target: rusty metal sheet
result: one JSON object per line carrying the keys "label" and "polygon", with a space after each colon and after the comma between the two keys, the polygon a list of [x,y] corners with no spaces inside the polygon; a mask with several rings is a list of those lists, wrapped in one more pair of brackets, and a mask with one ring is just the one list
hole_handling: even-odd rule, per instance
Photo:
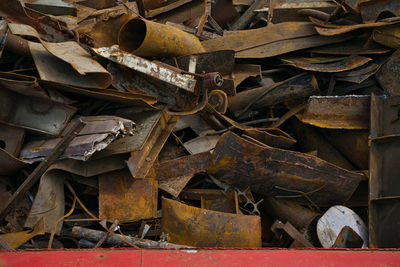
{"label": "rusty metal sheet", "polygon": [[326,36],[332,36],[347,33],[355,30],[369,28],[373,28],[386,26],[395,24],[400,23],[400,18],[394,17],[396,18],[391,18],[377,22],[360,24],[352,25],[338,25],[334,27],[325,28],[323,27],[316,26],[315,28],[317,32],[321,35]]}
{"label": "rusty metal sheet", "polygon": [[55,136],[59,135],[66,126],[77,110],[73,107],[64,105],[40,98],[21,95],[15,93],[4,89],[0,89],[0,120],[8,124],[37,132]]}
{"label": "rusty metal sheet", "polygon": [[200,136],[190,140],[184,143],[183,145],[188,152],[193,155],[194,154],[202,153],[214,149],[219,137],[216,135],[213,135],[209,136]]}
{"label": "rusty metal sheet", "polygon": [[325,129],[321,129],[323,134],[335,148],[339,151],[356,167],[361,170],[368,170],[369,153],[369,147],[368,142],[369,134],[369,130],[343,130]]}
{"label": "rusty metal sheet", "polygon": [[368,62],[368,63],[360,67],[353,70],[343,72],[335,74],[335,79],[337,80],[350,82],[359,84],[365,81],[373,75],[378,71],[381,65],[382,64],[377,64],[373,62]]}
{"label": "rusty metal sheet", "polygon": [[298,68],[311,71],[324,72],[340,72],[354,69],[363,65],[372,60],[373,59],[365,57],[359,56],[351,56],[343,58],[321,57],[308,58],[302,57],[288,57],[280,58],[284,65],[289,65]]}
{"label": "rusty metal sheet", "polygon": [[308,50],[309,52],[317,54],[338,55],[355,55],[353,54],[364,55],[384,54],[391,51],[391,49],[387,47],[373,43],[365,47],[365,42],[355,42],[352,40],[344,43],[324,46],[313,48]]}
{"label": "rusty metal sheet", "polygon": [[248,248],[257,247],[261,247],[261,226],[260,217],[249,215],[234,214],[208,210],[203,209],[186,205],[163,197],[162,202],[163,219],[162,220],[162,231],[168,234],[170,242],[183,245],[187,245],[201,247],[244,247]]}
{"label": "rusty metal sheet", "polygon": [[173,90],[170,90],[164,86],[158,86],[160,85],[153,81],[156,79],[145,75],[143,75],[134,70],[125,68],[121,66],[116,63],[110,62],[107,68],[113,76],[113,86],[120,91],[127,91],[133,94],[144,94],[155,99],[159,102],[167,104],[172,106],[176,105],[177,100],[176,99],[177,89]]}
{"label": "rusty metal sheet", "polygon": [[146,10],[146,18],[151,18],[166,12],[170,11],[183,5],[191,2],[191,0],[178,0],[166,5],[161,7],[150,9],[152,10]]}
{"label": "rusty metal sheet", "polygon": [[[133,134],[136,125],[130,120],[125,119],[113,116],[90,116],[86,117],[80,117],[80,120],[84,121],[86,124],[76,137],[72,141],[59,158],[71,158],[86,161],[97,151],[103,150],[105,148],[113,141],[124,136]],[[51,152],[60,140],[62,138],[57,138],[53,139],[35,140],[26,143],[22,149],[20,157],[27,162],[41,161]],[[71,122],[65,129],[62,135],[66,133],[72,124]]]}
{"label": "rusty metal sheet", "polygon": [[172,196],[177,197],[182,190],[193,176],[198,173],[206,171],[210,158],[210,152],[207,151],[202,153],[191,155],[186,156],[162,162],[154,166],[156,176],[158,180],[158,184],[159,188],[171,194]]}
{"label": "rusty metal sheet", "polygon": [[292,39],[302,37],[315,35],[317,34],[312,23],[306,22],[286,22],[284,23],[276,24],[257,29],[245,30],[214,39],[201,42],[208,53],[209,52],[220,50],[233,50],[236,52],[242,51],[279,41]]}
{"label": "rusty metal sheet", "polygon": [[388,96],[399,95],[400,95],[400,90],[398,85],[400,82],[400,75],[399,71],[398,66],[400,63],[400,50],[398,50],[392,54],[386,62],[382,66],[375,76],[378,82]]}
{"label": "rusty metal sheet", "polygon": [[221,180],[229,184],[242,188],[250,187],[253,192],[268,195],[288,197],[296,201],[301,201],[321,206],[328,206],[333,204],[342,203],[349,199],[357,187],[362,178],[361,174],[354,173],[338,167],[311,155],[259,145],[242,138],[231,132],[222,135],[212,155],[212,162],[210,167],[207,172],[216,178]]}
{"label": "rusty metal sheet", "polygon": [[118,37],[118,44],[121,50],[143,57],[169,57],[187,55],[204,52],[205,51],[199,39],[194,35],[185,32],[172,26],[148,20],[136,18],[129,21],[121,27]]}
{"label": "rusty metal sheet", "polygon": [[6,151],[11,155],[15,157],[18,157],[25,135],[25,130],[21,128],[15,127],[0,123],[0,148],[2,148]]}
{"label": "rusty metal sheet", "polygon": [[146,17],[151,17],[161,23],[165,23],[168,21],[176,23],[181,23],[188,22],[194,18],[200,17],[204,14],[206,6],[205,1],[201,0],[196,0],[188,1],[184,0],[180,0],[163,7],[162,7],[153,11],[149,11],[149,14],[146,14]]}
{"label": "rusty metal sheet", "polygon": [[277,23],[281,23],[285,21],[307,21],[307,18],[299,14],[298,11],[302,9],[312,9],[322,11],[329,13],[333,12],[336,7],[335,3],[331,1],[306,0],[270,0],[268,17],[269,21],[275,24]]}
{"label": "rusty metal sheet", "polygon": [[359,3],[358,8],[361,14],[364,23],[372,23],[376,21],[382,13],[388,13],[393,16],[400,16],[400,2],[395,0],[374,0],[370,1],[359,1]]}
{"label": "rusty metal sheet", "polygon": [[72,4],[61,0],[28,0],[24,1],[25,6],[32,9],[42,13],[47,14],[58,16],[66,15],[75,16],[77,15],[77,11],[76,7]]}
{"label": "rusty metal sheet", "polygon": [[42,235],[45,234],[44,227],[44,220],[45,219],[41,218],[34,227],[30,230],[19,232],[4,234],[0,235],[0,238],[7,242],[11,247],[15,249],[19,247],[28,241],[32,238],[38,235]]}
{"label": "rusty metal sheet", "polygon": [[313,75],[304,73],[293,77],[284,81],[276,83],[270,86],[265,86],[253,89],[246,90],[237,94],[234,96],[229,97],[229,103],[228,107],[230,111],[234,113],[236,117],[243,113],[248,109],[258,109],[281,103],[290,99],[297,99],[309,96],[315,94],[319,91],[317,81]]}
{"label": "rusty metal sheet", "polygon": [[[59,171],[56,170],[46,173],[41,177],[38,190],[35,197],[30,211],[26,219],[25,224],[26,227],[31,227],[37,223],[43,216],[44,219],[44,228],[46,233],[52,233],[54,226],[55,222],[63,216],[65,212],[64,181],[64,180],[69,174]],[[62,227],[63,223],[61,221],[56,228],[56,233],[60,234]]]}
{"label": "rusty metal sheet", "polygon": [[323,128],[342,129],[369,129],[369,110],[370,96],[362,96],[352,95],[350,96],[311,96],[308,101],[306,109],[303,114],[298,116],[302,122]]}
{"label": "rusty metal sheet", "polygon": [[254,81],[259,82],[261,81],[261,67],[260,65],[248,64],[235,64],[232,73],[229,75],[224,76],[224,80],[226,78],[230,78],[233,80],[234,94],[236,94],[236,90],[239,85],[245,80],[249,78]]}
{"label": "rusty metal sheet", "polygon": [[203,209],[223,212],[230,213],[239,214],[238,197],[237,192],[233,190],[226,192],[222,190],[212,189],[200,189],[188,188],[190,189],[185,189],[180,193],[179,198],[185,200],[196,200],[201,202],[201,208]]}
{"label": "rusty metal sheet", "polygon": [[101,175],[99,177],[99,217],[108,221],[118,220],[121,222],[135,221],[157,217],[157,180],[148,178],[133,178],[128,169],[125,169]]}
{"label": "rusty metal sheet", "polygon": [[399,243],[400,229],[398,225],[400,218],[400,194],[399,175],[398,161],[396,155],[398,155],[400,150],[400,132],[399,113],[400,97],[395,97],[383,98],[373,94],[371,97],[371,127],[370,136],[371,140],[370,157],[370,168],[369,187],[370,191],[369,198],[369,245],[374,248],[378,247],[380,248],[397,247]]}
{"label": "rusty metal sheet", "polygon": [[41,40],[35,29],[28,25],[16,24],[9,23],[8,25],[12,33],[16,35],[32,36],[39,39],[42,43],[37,43],[29,41],[28,44],[33,57],[41,79],[70,85],[74,86],[83,87],[103,89],[108,87],[112,81],[112,75],[91,57],[86,50],[81,47],[78,43],[73,41],[56,43],[52,43]]}
{"label": "rusty metal sheet", "polygon": [[166,142],[172,131],[178,119],[177,117],[167,115],[165,109],[162,115],[153,129],[150,135],[143,144],[141,149],[136,151],[132,151],[130,157],[127,162],[127,165],[131,173],[132,177],[137,178],[141,178],[146,177],[152,167],[160,152]]}
{"label": "rusty metal sheet", "polygon": [[65,84],[61,84],[47,81],[40,81],[40,83],[44,88],[48,89],[57,90],[78,95],[80,95],[96,99],[113,102],[119,103],[130,104],[141,107],[146,107],[155,108],[153,104],[157,103],[157,99],[152,96],[146,95],[142,93],[127,92],[123,92],[111,89],[102,89],[102,90],[87,88],[87,89],[76,87],[70,86]]}
{"label": "rusty metal sheet", "polygon": [[5,88],[12,91],[25,95],[45,98],[49,98],[49,96],[45,90],[41,88],[38,82],[36,77],[19,74],[14,73],[10,72],[0,72],[0,85]]}
{"label": "rusty metal sheet", "polygon": [[111,47],[95,48],[92,50],[99,55],[112,61],[133,69],[137,71],[172,85],[178,86],[178,87],[190,92],[194,92],[194,88],[196,84],[196,80],[189,75],[179,73],[169,68],[165,67],[143,58],[141,58],[132,54],[121,51],[117,45]]}
{"label": "rusty metal sheet", "polygon": [[374,30],[372,34],[372,39],[376,42],[385,46],[397,49],[400,48],[400,26],[398,25],[392,25],[390,26],[382,27],[375,29]]}
{"label": "rusty metal sheet", "polygon": [[355,36],[351,34],[344,34],[337,36],[331,36],[329,37],[316,35],[291,39],[287,39],[270,43],[265,45],[241,51],[235,53],[235,58],[264,58],[271,57],[305,49],[315,47],[343,42],[351,39]]}
{"label": "rusty metal sheet", "polygon": [[[317,151],[317,156],[322,159],[335,165],[343,168],[349,170],[354,170],[355,168],[351,162],[341,153],[337,147],[331,144],[331,139],[325,137],[314,127],[310,125],[302,123],[298,120],[294,118],[290,121],[293,130],[298,141],[298,144],[302,152]],[[353,148],[353,144],[345,143],[351,149]]]}
{"label": "rusty metal sheet", "polygon": [[0,149],[0,175],[14,175],[18,173],[21,170],[29,166],[30,165],[22,161],[10,154],[5,150],[1,148]]}
{"label": "rusty metal sheet", "polygon": [[234,6],[231,0],[218,0],[220,1],[216,1],[216,3],[212,5],[211,12],[211,16],[218,24],[220,26],[225,29],[228,28],[228,25],[232,25],[239,17],[240,16],[237,10]]}
{"label": "rusty metal sheet", "polygon": [[293,146],[297,141],[287,133],[282,130],[278,128],[250,128],[245,130],[245,134],[255,139],[256,140],[273,147],[287,149]]}
{"label": "rusty metal sheet", "polygon": [[11,0],[7,1],[0,1],[0,13],[3,18],[7,19],[7,21],[24,24],[28,24],[33,27],[49,41],[61,41],[65,39],[65,38],[62,32],[66,25],[66,24],[59,20],[51,17],[47,15],[36,11],[26,7],[18,0]]}

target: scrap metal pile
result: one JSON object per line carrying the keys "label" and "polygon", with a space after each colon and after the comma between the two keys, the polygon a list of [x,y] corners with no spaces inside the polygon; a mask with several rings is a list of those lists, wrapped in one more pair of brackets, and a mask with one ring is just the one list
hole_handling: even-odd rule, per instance
{"label": "scrap metal pile", "polygon": [[317,247],[334,248],[400,247],[400,170],[397,165],[400,149],[400,50],[400,6],[399,0],[139,0],[130,2],[123,0],[0,0],[0,245],[0,249],[130,247]]}

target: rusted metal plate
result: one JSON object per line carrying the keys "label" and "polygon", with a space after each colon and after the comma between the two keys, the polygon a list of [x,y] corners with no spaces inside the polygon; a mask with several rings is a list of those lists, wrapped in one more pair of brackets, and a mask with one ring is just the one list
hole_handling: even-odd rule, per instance
{"label": "rusted metal plate", "polygon": [[146,18],[151,18],[158,15],[172,10],[190,2],[192,1],[190,0],[177,0],[167,5],[149,10],[146,11]]}
{"label": "rusted metal plate", "polygon": [[275,24],[277,23],[281,23],[285,21],[306,21],[307,18],[298,14],[298,11],[302,9],[311,9],[318,10],[330,13],[335,9],[336,5],[332,1],[300,0],[270,0],[270,4],[269,6],[270,10],[268,14],[269,21]]}
{"label": "rusted metal plate", "polygon": [[343,72],[335,74],[335,79],[337,80],[350,82],[359,84],[365,81],[373,75],[378,71],[381,65],[370,61],[364,65],[360,67],[353,70]]}
{"label": "rusted metal plate", "polygon": [[25,130],[17,127],[14,127],[10,126],[0,123],[0,147],[5,149],[4,150],[6,151],[13,156],[18,157],[25,135]]}
{"label": "rusted metal plate", "polygon": [[201,208],[204,209],[230,213],[239,214],[238,197],[237,192],[233,190],[226,192],[222,190],[210,189],[190,189],[192,188],[183,190],[180,194],[178,198],[185,200],[197,200],[201,202]]}
{"label": "rusted metal plate", "polygon": [[278,128],[274,129],[252,128],[254,129],[250,128],[245,130],[245,134],[265,144],[273,147],[287,149],[293,146],[297,141],[288,134],[280,129]]}
{"label": "rusted metal plate", "polygon": [[379,28],[374,30],[372,35],[372,39],[376,42],[385,46],[397,49],[400,48],[400,26],[398,25],[391,25],[393,26],[388,26]]}
{"label": "rusted metal plate", "polygon": [[58,136],[66,126],[76,111],[74,107],[63,105],[47,100],[41,98],[24,96],[1,88],[0,93],[0,120],[8,124],[27,129],[44,134]]}
{"label": "rusted metal plate", "polygon": [[306,22],[286,22],[257,29],[245,30],[222,37],[202,42],[205,49],[209,52],[220,50],[233,50],[237,52],[279,41],[291,39],[308,36],[316,35],[313,24]]}
{"label": "rusted metal plate", "polygon": [[344,129],[369,129],[369,110],[370,96],[359,96],[353,95],[351,96],[312,96],[309,98],[305,112],[300,116],[299,116],[302,122],[323,128]]}
{"label": "rusted metal plate", "polygon": [[0,72],[0,85],[9,90],[25,95],[45,98],[49,98],[48,93],[44,89],[40,87],[36,77],[19,74],[14,73],[10,72]]}
{"label": "rusted metal plate", "polygon": [[250,187],[251,191],[262,194],[288,197],[296,201],[311,202],[321,206],[330,205],[343,202],[350,198],[362,178],[362,175],[340,168],[311,155],[259,145],[242,138],[231,132],[222,135],[212,155],[212,162],[210,167],[207,172],[215,177],[229,184],[242,188]]}
{"label": "rusted metal plate", "polygon": [[150,135],[143,144],[141,149],[136,151],[131,152],[131,155],[127,162],[127,165],[131,173],[134,178],[141,178],[146,177],[158,156],[158,155],[166,142],[172,131],[178,119],[177,117],[167,115],[164,111],[162,115],[153,129]]}
{"label": "rusted metal plate", "polygon": [[1,148],[0,149],[0,175],[14,175],[18,173],[21,170],[29,166],[30,165],[22,161],[10,154],[5,150]]}
{"label": "rusted metal plate", "polygon": [[235,58],[266,58],[280,55],[309,48],[322,46],[324,45],[340,43],[349,40],[354,37],[352,34],[344,34],[337,36],[325,36],[315,35],[291,39],[287,39],[281,40],[264,45],[240,51],[235,53]]}
{"label": "rusted metal plate", "polygon": [[198,154],[190,155],[166,161],[160,163],[155,165],[155,170],[157,180],[158,178],[158,183],[159,188],[169,193],[175,197],[178,197],[179,194],[188,182],[196,173],[205,172],[207,168],[210,158],[210,154],[209,151]]}
{"label": "rusted metal plate", "polygon": [[382,66],[375,76],[376,76],[376,79],[384,90],[387,95],[390,96],[396,95],[400,95],[400,91],[398,85],[400,81],[400,75],[399,71],[398,66],[400,63],[400,50],[397,50],[397,51],[393,53],[389,59]]}
{"label": "rusted metal plate", "polygon": [[163,197],[162,202],[163,213],[162,226],[162,230],[168,234],[170,242],[183,245],[187,245],[201,247],[243,247],[252,248],[261,246],[261,228],[260,217],[256,216],[226,213],[202,209],[187,205]]}
{"label": "rusted metal plate", "polygon": [[121,27],[118,38],[118,44],[120,49],[142,57],[169,57],[187,55],[198,53],[205,52],[204,48],[196,36],[182,31],[175,27],[144,19],[135,18],[129,21]]}
{"label": "rusted metal plate", "polygon": [[121,222],[135,221],[157,217],[157,180],[144,178],[144,179],[133,178],[128,170],[126,169],[105,174],[99,175],[99,215],[100,219],[105,219],[109,221],[119,220]]}
{"label": "rusted metal plate", "polygon": [[172,85],[178,86],[178,87],[190,92],[194,92],[194,88],[196,84],[196,80],[195,80],[189,75],[177,73],[177,72],[173,70],[132,54],[121,51],[117,45],[111,47],[95,48],[92,50],[99,55],[112,61],[133,69],[137,71],[155,78]]}
{"label": "rusted metal plate", "polygon": [[370,172],[369,185],[370,189],[369,200],[369,241],[370,247],[399,247],[400,228],[397,226],[400,219],[400,191],[399,176],[398,161],[396,155],[398,155],[400,150],[400,128],[399,113],[400,97],[395,97],[385,98],[379,97],[373,94],[371,97],[371,129],[370,136],[371,140],[370,157]]}
{"label": "rusted metal plate", "polygon": [[333,27],[327,27],[327,28],[316,26],[318,27],[315,27],[316,31],[321,35],[326,36],[332,36],[346,33],[360,29],[371,28],[381,27],[395,24],[400,23],[400,19],[398,18],[390,18],[385,21],[381,21],[369,23],[360,24],[352,25],[340,25]]}
{"label": "rusted metal plate", "polygon": [[391,49],[381,45],[373,43],[365,47],[364,43],[349,41],[344,43],[313,48],[308,50],[312,53],[320,54],[335,55],[355,55],[353,54],[363,55],[384,54],[390,52]]}
{"label": "rusted metal plate", "polygon": [[373,59],[360,56],[349,56],[351,57],[339,58],[331,58],[327,57],[315,58],[317,57],[311,58],[297,57],[285,58],[281,58],[284,65],[289,65],[298,68],[311,71],[324,72],[340,72],[348,70],[354,69],[363,65],[372,60]]}

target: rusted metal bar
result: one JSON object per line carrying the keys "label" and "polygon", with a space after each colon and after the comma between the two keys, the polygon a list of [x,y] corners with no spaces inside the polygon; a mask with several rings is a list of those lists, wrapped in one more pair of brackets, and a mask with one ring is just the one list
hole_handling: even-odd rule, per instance
{"label": "rusted metal bar", "polygon": [[240,17],[231,27],[231,30],[242,30],[246,28],[250,24],[251,20],[255,17],[256,13],[255,14],[254,10],[261,8],[266,4],[266,0],[255,0],[253,3]]}
{"label": "rusted metal bar", "polygon": [[290,222],[286,222],[285,224],[278,220],[277,219],[271,227],[271,230],[279,236],[279,231],[283,231],[287,234],[293,239],[295,244],[292,244],[291,247],[315,247],[294,227]]}
{"label": "rusted metal bar", "polygon": [[[132,243],[136,245],[141,248],[147,248],[151,247],[160,248],[176,248],[189,247],[165,242],[149,240],[130,236],[117,234],[113,234],[107,238],[104,242],[111,245],[116,246],[131,246],[126,242]],[[83,238],[90,241],[94,242],[98,242],[102,237],[105,232],[97,230],[88,229],[83,227],[77,226],[72,227],[72,235],[78,238]]]}
{"label": "rusted metal bar", "polygon": [[172,26],[167,25],[143,19],[136,18],[127,22],[120,30],[118,38],[118,43],[121,49],[139,56],[148,57],[150,56],[155,57],[168,57],[193,54],[196,53],[204,52],[204,48],[196,36],[193,35],[180,30]]}
{"label": "rusted metal bar", "polygon": [[38,165],[35,169],[26,179],[14,193],[12,196],[4,206],[0,213],[0,219],[3,219],[10,211],[13,207],[38,180],[52,163],[61,155],[68,146],[70,142],[74,139],[79,132],[86,124],[79,120],[78,119],[66,134],[64,138],[63,138],[46,158],[45,160]]}
{"label": "rusted metal bar", "polygon": [[178,87],[190,92],[194,92],[194,89],[196,84],[196,80],[191,77],[191,75],[184,74],[178,73],[171,69],[155,63],[146,59],[136,56],[132,54],[121,51],[117,45],[111,47],[95,48],[92,50],[99,55],[112,61],[133,69],[137,71],[150,76],[159,80]]}

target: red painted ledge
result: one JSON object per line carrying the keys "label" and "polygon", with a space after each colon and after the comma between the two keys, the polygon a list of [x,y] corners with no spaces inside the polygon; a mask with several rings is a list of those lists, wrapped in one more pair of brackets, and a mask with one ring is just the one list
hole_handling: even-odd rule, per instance
{"label": "red painted ledge", "polygon": [[52,250],[22,250],[14,252],[0,252],[0,267],[15,266],[39,266],[43,267],[52,266],[83,266],[88,267],[117,266],[121,267],[128,266],[188,266],[192,267],[199,266],[215,266],[219,267],[226,266],[232,267],[237,266],[296,266],[300,267],[327,266],[350,266],[354,267],[383,266],[400,266],[400,249],[284,249],[211,249],[143,249],[121,248],[119,249],[74,249]]}

